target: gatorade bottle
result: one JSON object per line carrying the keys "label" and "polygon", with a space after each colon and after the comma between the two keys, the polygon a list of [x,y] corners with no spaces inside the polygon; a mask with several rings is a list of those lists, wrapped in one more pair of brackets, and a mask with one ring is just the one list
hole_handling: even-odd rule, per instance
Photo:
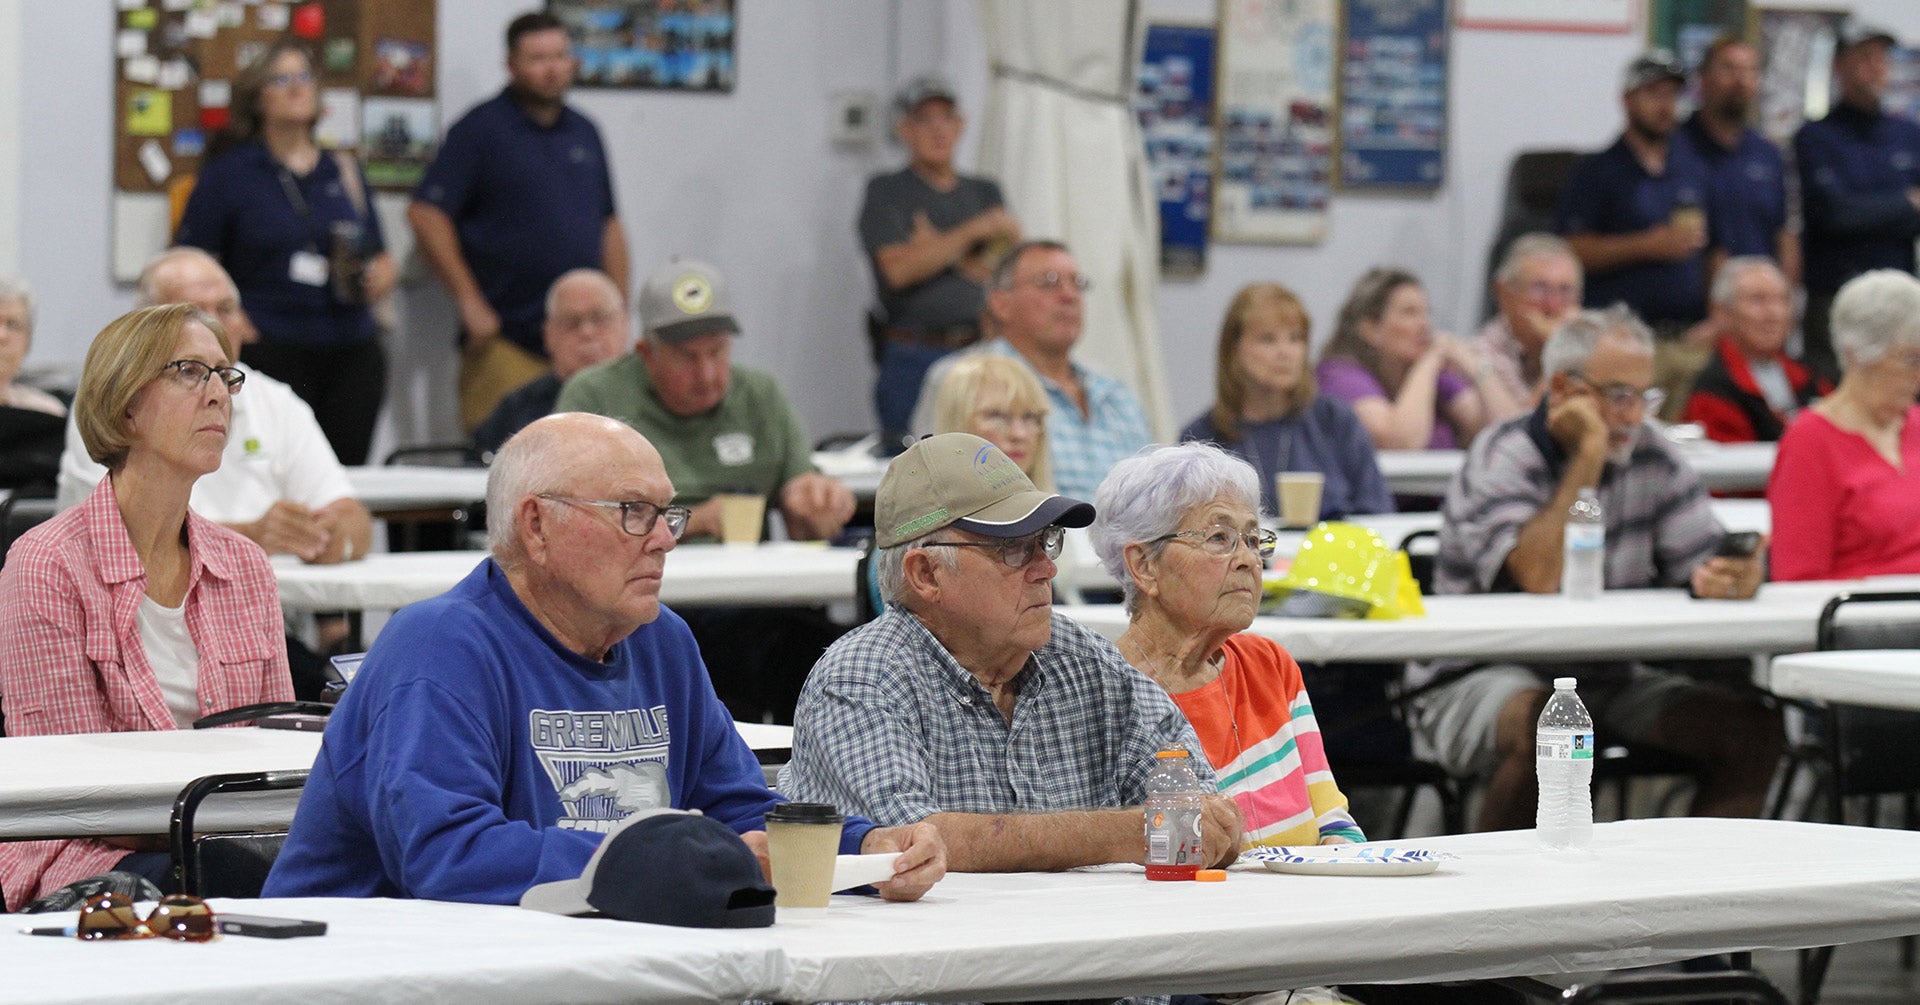
{"label": "gatorade bottle", "polygon": [[1159,751],[1145,784],[1147,795],[1145,806],[1146,874],[1150,881],[1193,880],[1202,863],[1201,817],[1205,788],[1191,768],[1189,751],[1174,748]]}

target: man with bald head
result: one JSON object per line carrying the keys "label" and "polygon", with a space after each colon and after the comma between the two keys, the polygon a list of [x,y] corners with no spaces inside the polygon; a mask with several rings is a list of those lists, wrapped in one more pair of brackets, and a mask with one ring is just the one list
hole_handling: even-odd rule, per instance
{"label": "man with bald head", "polygon": [[[267,896],[407,897],[514,904],[532,885],[577,877],[605,833],[635,811],[654,808],[696,809],[730,827],[765,861],[764,813],[779,801],[713,691],[688,628],[658,597],[666,559],[688,522],[659,454],[644,437],[616,419],[565,412],[535,421],[506,443],[488,472],[489,556],[447,594],[403,608],[385,628],[334,714],[290,836],[266,885]],[[842,832],[841,853],[898,852],[893,879],[877,885],[888,899],[914,900],[945,873],[944,846],[930,825],[884,828],[850,816]]]}
{"label": "man with bald head", "polygon": [[[270,554],[293,553],[309,563],[334,563],[365,555],[371,542],[371,516],[353,495],[352,486],[310,408],[290,387],[238,362],[247,379],[245,394],[234,396],[232,424],[219,468],[196,481],[189,504],[196,513],[236,530],[262,546]],[[217,318],[238,343],[250,343],[258,337],[241,307],[236,288],[220,264],[199,248],[175,247],[150,260],[138,280],[142,305],[189,302]],[[74,423],[70,421],[61,466],[58,500],[62,509],[80,502],[106,474],[105,468],[91,460]]]}
{"label": "man with bald head", "polygon": [[553,369],[509,393],[473,432],[474,447],[485,453],[495,453],[506,440],[529,423],[552,412],[565,380],[588,367],[617,357],[627,349],[628,333],[625,296],[611,278],[599,270],[582,268],[566,272],[549,287],[542,330],[543,345]]}

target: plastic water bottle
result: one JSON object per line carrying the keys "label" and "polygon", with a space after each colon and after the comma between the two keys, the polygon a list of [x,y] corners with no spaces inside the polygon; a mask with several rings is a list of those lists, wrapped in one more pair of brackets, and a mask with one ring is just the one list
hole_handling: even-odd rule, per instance
{"label": "plastic water bottle", "polygon": [[1202,864],[1202,842],[1201,831],[1203,796],[1207,791],[1191,768],[1189,751],[1173,748],[1159,751],[1153,767],[1145,781],[1147,796],[1145,804],[1146,874],[1149,880],[1192,880]]}
{"label": "plastic water bottle", "polygon": [[1554,691],[1539,720],[1536,737],[1536,760],[1539,792],[1536,828],[1543,843],[1552,848],[1585,848],[1591,843],[1593,823],[1591,789],[1595,743],[1593,720],[1576,692],[1577,678],[1564,677],[1554,680]]}
{"label": "plastic water bottle", "polygon": [[1604,510],[1593,487],[1581,488],[1578,499],[1569,509],[1563,537],[1563,563],[1560,592],[1568,599],[1583,600],[1597,599],[1604,587],[1605,529]]}

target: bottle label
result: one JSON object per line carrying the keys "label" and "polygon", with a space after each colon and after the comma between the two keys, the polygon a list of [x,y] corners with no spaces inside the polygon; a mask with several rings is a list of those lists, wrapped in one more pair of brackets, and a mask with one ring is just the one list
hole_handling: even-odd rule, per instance
{"label": "bottle label", "polygon": [[1565,528],[1564,543],[1566,548],[1581,550],[1604,550],[1605,536],[1605,527],[1597,524],[1568,524]]}
{"label": "bottle label", "polygon": [[1595,737],[1594,733],[1565,733],[1549,734],[1543,732],[1536,737],[1536,756],[1541,759],[1590,760],[1594,757]]}

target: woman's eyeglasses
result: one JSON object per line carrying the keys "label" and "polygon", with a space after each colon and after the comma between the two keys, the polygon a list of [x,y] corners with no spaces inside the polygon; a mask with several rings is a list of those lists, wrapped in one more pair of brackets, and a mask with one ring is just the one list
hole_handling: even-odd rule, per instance
{"label": "woman's eyeglasses", "polygon": [[217,374],[230,394],[237,394],[245,383],[246,374],[234,367],[214,366],[195,360],[183,359],[166,363],[160,368],[163,373],[167,373],[182,386],[196,389],[206,383]]}
{"label": "woman's eyeglasses", "polygon": [[1215,524],[1203,529],[1181,531],[1163,535],[1148,542],[1154,544],[1178,539],[1194,543],[1206,553],[1218,557],[1225,557],[1232,554],[1237,546],[1243,544],[1263,560],[1271,557],[1276,547],[1277,535],[1273,530],[1263,529],[1253,532],[1241,532],[1227,526]]}
{"label": "woman's eyeglasses", "polygon": [[215,917],[210,907],[199,898],[185,895],[172,895],[162,898],[152,912],[143,920],[138,916],[130,899],[123,894],[111,893],[92,896],[81,907],[75,935],[82,940],[94,941],[163,938],[189,942],[207,942],[217,937],[218,933]]}

